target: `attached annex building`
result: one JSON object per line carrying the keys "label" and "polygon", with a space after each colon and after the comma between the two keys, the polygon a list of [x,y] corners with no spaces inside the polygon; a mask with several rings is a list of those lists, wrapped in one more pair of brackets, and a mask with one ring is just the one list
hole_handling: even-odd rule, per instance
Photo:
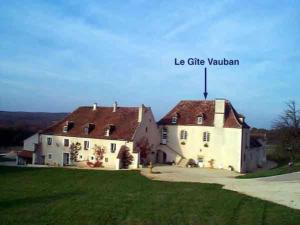
{"label": "attached annex building", "polygon": [[246,124],[245,119],[242,115],[238,114],[229,101],[223,99],[192,101],[181,101],[156,124],[151,108],[143,105],[139,107],[119,107],[116,102],[110,107],[99,106],[95,104],[91,107],[80,107],[61,121],[24,141],[24,152],[32,152],[32,164],[46,164],[56,166],[74,165],[95,167],[100,166],[113,169],[130,168],[137,168],[150,162],[174,164],[186,166],[192,161],[201,167],[207,167],[234,170],[238,172],[252,171],[266,162],[265,151],[262,145],[258,146],[257,142],[250,141],[250,127]]}
{"label": "attached annex building", "polygon": [[[244,172],[256,169],[257,166],[260,166],[256,158],[265,156],[263,147],[259,150],[251,148],[250,143],[250,128],[245,121],[244,115],[238,114],[229,101],[222,99],[207,101],[181,101],[168,113],[158,122],[161,135],[161,140],[157,156],[157,161],[162,162],[173,162],[177,164],[181,164],[186,165],[187,161],[191,160],[200,166],[207,167],[234,170],[238,172]],[[265,157],[259,161],[263,165]]]}

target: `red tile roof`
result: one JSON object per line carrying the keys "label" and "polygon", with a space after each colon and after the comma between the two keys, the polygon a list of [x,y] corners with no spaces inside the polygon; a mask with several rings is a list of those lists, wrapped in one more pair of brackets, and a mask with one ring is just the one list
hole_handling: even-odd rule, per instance
{"label": "red tile roof", "polygon": [[28,158],[32,158],[33,152],[32,151],[22,150],[23,151],[18,151],[17,154],[19,157]]}
{"label": "red tile roof", "polygon": [[[93,107],[80,107],[74,111],[61,121],[49,128],[48,128],[40,133],[44,134],[77,137],[95,138],[102,139],[130,140],[132,140],[135,131],[138,125],[138,115],[139,107],[118,107],[116,111],[117,112],[113,112],[113,107],[98,107],[94,112]],[[72,127],[65,133],[63,132],[63,128],[67,121],[72,121],[73,123]],[[105,131],[109,125],[113,125],[114,129],[109,136],[105,136]],[[92,128],[91,128],[89,134],[85,133],[85,128],[89,124],[93,124]]]}
{"label": "red tile roof", "polygon": [[[173,125],[189,125],[210,126],[214,126],[215,101],[211,100],[183,100],[178,103],[171,111],[158,122],[159,125],[172,125],[171,121],[173,116],[178,116],[177,123]],[[225,100],[225,116],[224,127],[229,128],[250,128],[247,124],[239,119],[239,114],[235,110],[229,101]],[[203,116],[203,121],[202,125],[197,124],[197,118],[199,115]]]}

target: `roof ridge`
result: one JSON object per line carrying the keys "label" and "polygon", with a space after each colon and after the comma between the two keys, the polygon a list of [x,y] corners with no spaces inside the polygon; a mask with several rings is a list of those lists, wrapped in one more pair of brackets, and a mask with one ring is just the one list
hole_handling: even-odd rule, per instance
{"label": "roof ridge", "polygon": [[184,99],[186,100],[180,100],[180,102],[213,102],[216,100],[188,100]]}
{"label": "roof ridge", "polygon": [[[139,106],[118,106],[118,108],[139,108]],[[113,108],[113,106],[97,106],[97,108]],[[93,108],[93,106],[80,106],[77,108]],[[148,108],[147,106],[146,108]]]}

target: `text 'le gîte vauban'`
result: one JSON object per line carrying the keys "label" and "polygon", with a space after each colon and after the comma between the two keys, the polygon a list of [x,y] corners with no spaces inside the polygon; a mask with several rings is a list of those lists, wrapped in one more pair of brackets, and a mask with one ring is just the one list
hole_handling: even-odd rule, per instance
{"label": "text 'le g\u00eete vauban'", "polygon": [[175,58],[174,60],[174,64],[177,65],[200,65],[219,66],[230,66],[234,65],[235,66],[240,64],[238,63],[240,63],[238,59],[230,59],[222,58],[224,59],[207,58],[207,60],[203,59],[195,58],[190,58],[186,59],[188,60]]}

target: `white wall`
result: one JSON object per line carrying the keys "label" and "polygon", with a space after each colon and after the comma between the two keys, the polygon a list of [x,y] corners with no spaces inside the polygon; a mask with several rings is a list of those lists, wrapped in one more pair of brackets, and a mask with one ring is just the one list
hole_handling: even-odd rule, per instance
{"label": "white wall", "polygon": [[247,157],[248,152],[250,149],[250,130],[248,129],[243,129],[242,134],[242,143],[241,160],[241,171],[239,172],[246,172],[247,170],[247,160],[249,160],[249,157]]}
{"label": "white wall", "polygon": [[[139,113],[139,118],[141,121],[135,132],[133,137],[133,141],[114,140],[100,139],[87,138],[73,137],[57,136],[53,135],[41,135],[42,151],[45,158],[45,163],[47,164],[61,166],[63,165],[63,153],[70,153],[69,147],[64,147],[64,139],[69,139],[69,145],[77,142],[81,143],[81,149],[78,154],[78,161],[85,161],[89,160],[92,161],[90,157],[94,157],[94,146],[97,145],[105,148],[105,153],[103,161],[104,167],[112,168],[116,168],[119,163],[117,156],[122,145],[126,145],[129,149],[130,153],[133,157],[133,161],[129,168],[137,168],[139,165],[139,153],[134,153],[134,143],[136,143],[143,138],[147,139],[151,148],[151,152],[154,152],[154,154],[149,154],[155,156],[155,152],[159,143],[160,134],[153,115],[151,109],[147,108],[143,108],[143,114]],[[110,149],[111,143],[116,143],[116,150],[113,154]],[[89,150],[84,150],[84,141],[89,141]],[[47,137],[52,137],[52,145],[47,145]],[[49,154],[51,154],[51,159],[49,158]]]}
{"label": "white wall", "polygon": [[[168,130],[168,140],[167,145],[188,159],[193,159],[197,161],[199,157],[202,157],[204,161],[204,166],[210,167],[209,161],[214,158],[214,168],[221,168],[228,169],[229,166],[232,166],[236,171],[240,172],[241,168],[241,159],[242,137],[242,129],[234,128],[222,128],[191,125],[189,126],[171,125],[166,126]],[[185,129],[188,133],[187,140],[180,140],[180,131]],[[210,132],[210,142],[204,142],[203,140],[203,132]],[[176,159],[171,159],[172,155],[168,154],[168,161],[176,161]],[[204,147],[205,143],[207,143],[209,147]],[[181,142],[185,142],[185,145],[181,144]],[[161,125],[160,129],[163,127]]]}
{"label": "white wall", "polygon": [[[152,112],[149,108],[146,111],[145,109],[142,115],[141,122],[136,130],[135,134],[134,135],[134,143],[138,143],[141,139],[146,138],[148,141],[151,148],[151,161],[155,161],[155,157],[157,148],[160,142],[160,135],[159,130]],[[152,154],[153,151],[154,154]]]}
{"label": "white wall", "polygon": [[248,151],[246,151],[245,171],[246,172],[252,172],[256,170],[257,168],[262,167],[264,166],[267,161],[266,158],[265,150],[264,146],[262,146],[260,147],[248,149]]}
{"label": "white wall", "polygon": [[[94,146],[97,145],[105,148],[105,152],[103,162],[104,167],[112,168],[116,168],[116,162],[117,156],[122,145],[126,145],[130,149],[130,153],[134,156],[134,160],[132,163],[132,167],[136,167],[138,158],[137,154],[132,153],[133,143],[131,142],[116,140],[99,139],[87,138],[69,137],[49,135],[41,135],[42,151],[45,156],[45,163],[47,164],[61,166],[63,165],[63,153],[70,153],[69,147],[64,147],[64,139],[69,139],[69,144],[75,143],[77,142],[81,143],[81,149],[78,153],[78,161],[82,161],[91,160],[91,157],[94,156]],[[111,143],[116,143],[116,151],[113,153],[111,152],[110,147]],[[89,150],[84,150],[84,141],[89,141]],[[52,137],[52,145],[47,145],[47,137]],[[52,160],[47,156],[50,154],[52,155]],[[79,157],[82,156],[82,159]]]}
{"label": "white wall", "polygon": [[35,149],[35,144],[38,144],[39,142],[39,134],[37,133],[33,135],[24,140],[23,145],[23,149],[29,151],[34,151]]}

